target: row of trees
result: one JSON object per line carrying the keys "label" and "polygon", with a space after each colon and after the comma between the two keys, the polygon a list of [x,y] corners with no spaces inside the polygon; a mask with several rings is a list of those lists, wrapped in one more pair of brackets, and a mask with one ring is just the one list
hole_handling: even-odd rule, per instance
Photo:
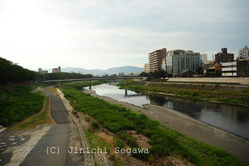
{"label": "row of trees", "polygon": [[72,73],[60,72],[58,73],[50,73],[41,75],[42,80],[52,80],[67,79],[73,79],[86,78],[90,78],[94,76],[90,74],[88,74],[84,75],[79,73]]}
{"label": "row of trees", "polygon": [[152,72],[147,73],[145,72],[140,73],[140,76],[145,77],[156,79],[159,78],[164,78],[170,76],[165,72],[167,71],[160,69],[162,70],[159,70]]}
{"label": "row of trees", "polygon": [[3,85],[15,84],[19,83],[30,82],[35,81],[37,77],[37,73],[33,71],[27,70],[29,69],[24,69],[24,68],[12,62],[0,57],[0,84]]}
{"label": "row of trees", "polygon": [[59,73],[53,73],[43,74],[23,68],[23,67],[16,64],[10,61],[0,57],[0,86],[5,86],[10,85],[23,83],[40,82],[44,80],[50,80],[67,79],[71,79],[86,78],[93,77],[93,75],[89,74],[84,75],[79,73],[67,73],[63,72]]}

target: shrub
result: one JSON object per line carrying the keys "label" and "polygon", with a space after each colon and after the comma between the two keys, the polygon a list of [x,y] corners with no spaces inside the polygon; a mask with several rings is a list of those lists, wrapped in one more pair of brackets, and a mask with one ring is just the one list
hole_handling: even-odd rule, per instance
{"label": "shrub", "polygon": [[95,122],[92,122],[91,125],[94,130],[101,128],[100,127],[99,123]]}
{"label": "shrub", "polygon": [[157,145],[153,146],[151,149],[150,147],[150,152],[151,154],[160,158],[161,157],[168,156],[170,152],[167,148],[161,145]]}
{"label": "shrub", "polygon": [[27,85],[19,85],[17,86],[13,86],[11,90],[7,90],[3,91],[3,89],[0,94],[0,109],[1,107],[0,116],[0,124],[5,126],[9,126],[13,123],[19,121],[20,121],[34,114],[40,112],[43,106],[44,97],[41,95],[37,93],[31,93],[31,91],[35,88],[37,88],[35,86]]}
{"label": "shrub", "polygon": [[124,142],[119,139],[116,139],[115,142],[116,147],[119,147],[121,150],[121,148],[125,148],[125,146]]}

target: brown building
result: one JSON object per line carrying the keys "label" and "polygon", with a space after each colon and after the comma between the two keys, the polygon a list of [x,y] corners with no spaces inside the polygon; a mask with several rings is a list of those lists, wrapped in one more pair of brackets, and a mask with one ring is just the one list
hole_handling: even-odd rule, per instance
{"label": "brown building", "polygon": [[61,72],[61,67],[59,65],[58,68],[54,68],[52,69],[52,73],[56,73]]}
{"label": "brown building", "polygon": [[42,74],[47,74],[48,72],[48,70],[42,70],[42,68],[38,68],[38,72]]}
{"label": "brown building", "polygon": [[150,72],[157,71],[155,70],[160,70],[162,67],[162,59],[165,59],[167,55],[167,50],[166,48],[162,48],[162,49],[157,50],[153,52],[149,53],[149,62]]}
{"label": "brown building", "polygon": [[222,48],[221,51],[223,51],[216,54],[215,55],[215,63],[221,64],[219,63],[223,62],[233,62],[234,60],[234,54],[232,53],[227,53],[227,48]]}
{"label": "brown building", "polygon": [[179,74],[179,77],[193,77],[194,75],[198,75],[197,72],[194,71],[190,69],[187,69],[183,71]]}
{"label": "brown building", "polygon": [[206,68],[206,75],[209,76],[216,77],[214,76],[218,77],[221,76],[222,70],[222,65],[220,64],[214,64],[213,66],[209,67]]}

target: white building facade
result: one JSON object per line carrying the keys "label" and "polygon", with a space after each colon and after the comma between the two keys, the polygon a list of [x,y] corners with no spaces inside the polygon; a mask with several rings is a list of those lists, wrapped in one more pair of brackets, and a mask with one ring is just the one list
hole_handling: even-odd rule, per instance
{"label": "white building facade", "polygon": [[238,52],[238,56],[243,59],[245,59],[249,57],[249,50],[248,46],[244,46],[244,48],[241,48]]}
{"label": "white building facade", "polygon": [[202,64],[207,64],[208,63],[207,58],[207,54],[200,54],[200,57]]}
{"label": "white building facade", "polygon": [[171,50],[167,52],[166,63],[166,67],[165,67],[167,74],[172,74],[173,76],[177,76],[183,71],[187,69],[193,70],[194,71],[198,73],[198,69],[201,65],[200,53],[198,52],[194,52],[190,50],[187,51],[178,49],[179,50]]}
{"label": "white building facade", "polygon": [[237,76],[237,61],[233,61],[235,62],[223,62],[222,65],[222,77],[232,77]]}

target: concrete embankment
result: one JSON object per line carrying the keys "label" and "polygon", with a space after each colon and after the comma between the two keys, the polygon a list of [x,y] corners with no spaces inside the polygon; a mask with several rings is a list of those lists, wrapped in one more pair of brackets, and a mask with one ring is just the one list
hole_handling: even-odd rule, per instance
{"label": "concrete embankment", "polygon": [[202,122],[191,118],[188,116],[171,109],[150,104],[144,105],[144,108],[138,107],[131,104],[125,102],[121,102],[104,96],[99,96],[94,92],[96,91],[88,90],[83,91],[92,95],[113,104],[120,104],[127,108],[128,108],[138,113],[143,113],[147,115],[151,119],[159,121],[161,124],[176,130],[188,136],[209,144],[223,149],[239,157],[243,161],[249,164],[249,141],[232,134],[223,130],[213,127]]}
{"label": "concrete embankment", "polygon": [[170,78],[169,77],[168,82],[183,83],[198,83],[215,84],[225,84],[238,85],[242,85],[249,86],[249,77],[226,77],[212,78],[204,77],[200,77],[198,78]]}

